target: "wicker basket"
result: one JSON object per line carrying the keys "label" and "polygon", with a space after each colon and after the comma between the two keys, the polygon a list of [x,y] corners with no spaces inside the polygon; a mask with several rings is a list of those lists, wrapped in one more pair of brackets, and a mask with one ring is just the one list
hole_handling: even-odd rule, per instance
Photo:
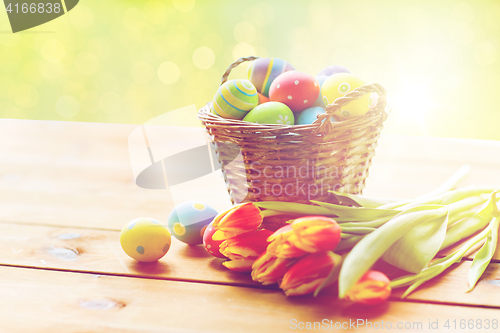
{"label": "wicker basket", "polygon": [[[223,118],[211,112],[211,102],[198,111],[198,117],[206,128],[219,158],[229,194],[233,203],[249,201],[266,201],[273,200],[308,203],[310,199],[336,203],[334,198],[328,191],[333,190],[355,194],[360,194],[363,190],[379,135],[386,117],[386,90],[377,83],[360,87],[338,99],[326,107],[326,113],[319,115],[317,120],[311,125],[258,124],[237,120]],[[341,106],[367,93],[378,93],[378,104],[364,116],[355,118],[331,124],[330,117],[340,111]],[[240,58],[230,66],[223,76],[221,84],[226,82],[231,70],[243,62],[257,59],[257,57]]]}

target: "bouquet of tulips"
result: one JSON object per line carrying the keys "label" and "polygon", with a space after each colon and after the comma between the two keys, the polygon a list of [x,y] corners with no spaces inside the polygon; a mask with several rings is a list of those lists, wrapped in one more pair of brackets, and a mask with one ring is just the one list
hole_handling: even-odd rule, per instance
{"label": "bouquet of tulips", "polygon": [[[239,204],[218,215],[212,223],[216,231],[212,238],[223,241],[219,251],[230,259],[223,263],[228,269],[251,273],[253,279],[263,284],[278,284],[287,296],[311,294],[317,295],[322,289],[337,282],[339,297],[366,304],[376,304],[389,298],[392,288],[410,286],[401,297],[405,297],[423,283],[437,276],[462,259],[471,250],[484,243],[475,256],[468,277],[471,291],[491,261],[496,248],[500,221],[500,215],[497,205],[497,190],[488,188],[467,187],[456,189],[456,185],[469,171],[465,166],[437,190],[413,200],[393,200],[331,192],[342,205],[313,201],[309,204],[270,201]],[[273,232],[260,228],[264,217],[277,215],[296,216],[287,225]],[[408,273],[391,281],[383,272],[372,270],[372,266],[380,259]],[[443,258],[437,256],[439,251],[460,243],[459,248]]]}

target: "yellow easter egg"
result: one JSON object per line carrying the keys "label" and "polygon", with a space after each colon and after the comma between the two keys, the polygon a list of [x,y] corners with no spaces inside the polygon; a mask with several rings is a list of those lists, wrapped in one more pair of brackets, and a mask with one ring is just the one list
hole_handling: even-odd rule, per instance
{"label": "yellow easter egg", "polygon": [[151,262],[156,261],[163,257],[169,250],[171,243],[171,236],[169,231],[166,226],[159,221],[151,218],[137,218],[126,224],[121,231],[120,236],[120,241],[122,248],[127,255],[136,260],[143,262]]}
{"label": "yellow easter egg", "polygon": [[[321,93],[323,101],[326,105],[332,104],[337,98],[341,97],[366,83],[364,81],[350,73],[338,73],[329,77],[324,81],[321,89]],[[336,117],[342,119],[348,119],[354,117],[364,116],[368,111],[371,104],[370,94],[366,94],[360,98],[352,101],[341,107],[340,113],[335,114]]]}

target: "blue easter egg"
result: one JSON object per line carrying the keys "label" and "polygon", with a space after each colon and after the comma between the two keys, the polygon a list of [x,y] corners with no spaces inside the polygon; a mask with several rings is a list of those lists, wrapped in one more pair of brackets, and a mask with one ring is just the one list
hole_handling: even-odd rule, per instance
{"label": "blue easter egg", "polygon": [[[325,107],[321,94],[320,95],[317,99],[313,105],[313,107]],[[329,77],[325,75],[319,75],[315,77],[317,78],[316,79],[319,84],[320,88],[320,90],[322,86],[324,81]]]}
{"label": "blue easter egg", "polygon": [[174,237],[185,243],[192,245],[201,244],[203,243],[203,235],[206,228],[218,213],[215,209],[208,205],[197,201],[188,201],[178,205],[170,212],[168,220],[168,227]]}
{"label": "blue easter egg", "polygon": [[[325,108],[323,107],[311,107],[301,112],[297,117],[295,124],[298,125],[302,125],[311,124],[316,120],[318,115],[321,114],[325,113]],[[331,120],[333,122],[337,122],[337,121],[332,115]]]}

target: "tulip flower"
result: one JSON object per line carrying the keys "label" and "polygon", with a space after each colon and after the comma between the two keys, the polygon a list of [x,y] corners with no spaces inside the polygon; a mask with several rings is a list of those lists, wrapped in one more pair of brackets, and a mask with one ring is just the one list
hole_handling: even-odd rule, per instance
{"label": "tulip flower", "polygon": [[278,283],[282,280],[285,274],[292,266],[297,260],[289,259],[279,258],[265,251],[254,263],[252,266],[252,279],[265,285],[273,284]]}
{"label": "tulip flower", "polygon": [[322,216],[309,216],[305,217],[299,218],[292,223],[293,233],[287,240],[294,246],[302,250],[310,253],[314,253],[322,251],[333,251],[340,241],[341,237],[341,228],[336,221],[330,218]]}
{"label": "tulip flower", "polygon": [[284,226],[276,231],[268,240],[272,242],[268,248],[268,252],[280,258],[294,258],[301,257],[309,253],[314,253],[324,251],[333,251],[339,243],[341,236],[341,228],[334,219],[321,216],[309,216],[296,219],[291,225]]}
{"label": "tulip flower", "polygon": [[213,227],[217,230],[212,237],[213,240],[225,240],[244,233],[257,230],[260,226],[263,220],[260,209],[252,203],[250,202],[237,205],[216,216],[212,222]]}
{"label": "tulip flower", "polygon": [[352,301],[368,305],[376,305],[386,300],[390,296],[391,292],[390,281],[388,277],[382,273],[374,270],[368,270],[362,277],[346,294],[346,298]]}
{"label": "tulip flower", "polygon": [[224,266],[235,271],[252,271],[252,265],[255,261],[266,249],[268,244],[267,239],[272,233],[271,231],[263,229],[249,232],[227,239],[220,244],[219,251],[231,260],[223,263]]}
{"label": "tulip flower", "polygon": [[287,296],[295,296],[313,293],[326,279],[332,270],[341,263],[342,259],[340,256],[330,251],[323,251],[305,256],[292,266],[285,274],[280,286]]}
{"label": "tulip flower", "polygon": [[287,258],[285,259],[293,258],[297,258],[302,257],[308,253],[292,245],[288,240],[293,234],[293,229],[291,225],[286,225],[278,230],[267,239],[270,243],[267,249],[267,252],[272,255],[281,258]]}

